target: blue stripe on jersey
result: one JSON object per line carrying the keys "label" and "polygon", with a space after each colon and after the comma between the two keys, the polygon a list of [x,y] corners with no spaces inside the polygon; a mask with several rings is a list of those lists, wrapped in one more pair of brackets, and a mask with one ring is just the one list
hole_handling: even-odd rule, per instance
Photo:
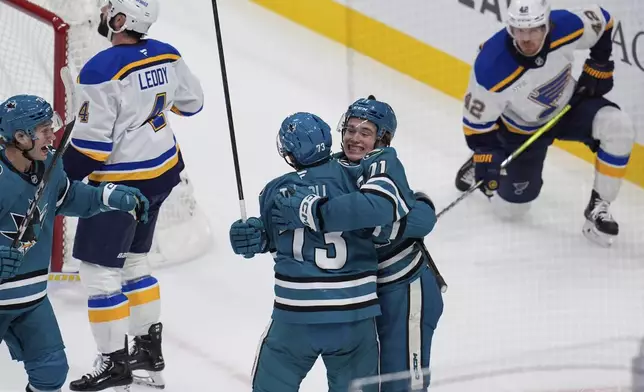
{"label": "blue stripe on jersey", "polygon": [[174,146],[159,156],[155,158],[143,161],[137,162],[127,162],[112,164],[107,164],[103,165],[100,169],[101,172],[112,171],[128,171],[140,169],[144,169],[153,168],[160,165],[177,154],[177,149],[176,144]]}
{"label": "blue stripe on jersey", "polygon": [[360,187],[361,191],[367,191],[374,192],[390,200],[394,206],[395,218],[393,221],[398,221],[408,213],[409,213],[409,207],[406,202],[396,184],[387,174],[376,174],[370,178]]}
{"label": "blue stripe on jersey", "polygon": [[74,138],[72,138],[72,143],[77,147],[83,149],[88,149],[107,152],[111,152],[113,147],[113,143],[109,142],[90,141]]}
{"label": "blue stripe on jersey", "polygon": [[474,123],[463,117],[463,124],[473,129],[483,130],[487,130],[488,129],[496,124],[496,121],[493,121],[481,124]]}
{"label": "blue stripe on jersey", "polygon": [[629,161],[630,155],[622,156],[618,156],[610,154],[600,148],[597,153],[597,158],[604,162],[614,166],[626,166]]}

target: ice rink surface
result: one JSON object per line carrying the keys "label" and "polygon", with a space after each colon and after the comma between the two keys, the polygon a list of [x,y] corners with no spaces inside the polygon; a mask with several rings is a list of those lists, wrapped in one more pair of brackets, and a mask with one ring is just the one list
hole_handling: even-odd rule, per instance
{"label": "ice rink surface", "polygon": [[[443,216],[425,242],[449,285],[443,315],[434,338],[432,361],[434,391],[632,391],[632,360],[639,353],[644,331],[644,190],[627,183],[612,210],[622,229],[619,239],[610,250],[595,246],[582,236],[583,212],[589,198],[593,175],[592,165],[552,147],[545,166],[543,191],[527,218],[519,222],[503,222],[494,216],[486,199],[477,193]],[[461,131],[461,103],[401,74],[330,41],[252,3],[239,0],[219,0],[219,5],[246,203],[250,215],[258,213],[257,194],[268,181],[290,169],[275,151],[275,136],[283,118],[295,111],[313,111],[334,127],[349,103],[371,93],[393,105],[400,123],[394,142],[413,188],[427,192],[441,209],[458,196],[452,178],[468,154]],[[270,318],[273,299],[272,260],[268,254],[247,260],[233,254],[228,243],[228,225],[240,217],[210,2],[166,0],[151,36],[174,44],[201,80],[207,97],[204,111],[194,118],[171,117],[199,203],[213,227],[212,250],[195,261],[156,272],[161,285],[167,391],[250,391],[249,379],[258,340]],[[70,365],[69,381],[89,371],[96,353],[87,319],[86,302],[80,284],[53,284],[50,295],[65,339]],[[20,364],[10,361],[5,345],[0,346],[0,391],[22,391],[27,381]],[[304,392],[326,392],[325,372],[319,361],[301,387]],[[334,132],[334,150],[339,151],[340,135]],[[134,386],[133,392],[147,389]]]}

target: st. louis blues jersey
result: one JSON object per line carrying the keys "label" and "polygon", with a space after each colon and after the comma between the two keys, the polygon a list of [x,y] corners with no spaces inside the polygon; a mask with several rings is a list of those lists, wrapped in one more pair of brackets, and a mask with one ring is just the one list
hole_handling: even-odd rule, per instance
{"label": "st. louis blues jersey", "polygon": [[[408,284],[416,279],[429,266],[423,256],[423,247],[422,240],[433,228],[436,221],[435,211],[428,204],[416,201],[408,184],[402,163],[398,159],[394,148],[389,147],[382,149],[377,149],[365,156],[361,162],[355,163],[348,161],[342,156],[337,157],[350,175],[355,176],[361,191],[325,203],[330,204],[322,215],[324,220],[323,226],[326,230],[336,224],[355,229],[357,224],[376,225],[373,231],[373,240],[377,250],[379,263],[377,284],[379,292],[390,289],[400,284]],[[366,219],[355,220],[351,215],[345,215],[344,221],[335,222],[335,215],[347,213],[344,209],[333,205],[348,203],[362,203],[353,208],[362,209],[359,213],[372,218],[368,223]],[[388,200],[389,208],[383,208],[378,199]]]}
{"label": "st. louis blues jersey", "polygon": [[[19,245],[25,254],[22,264],[14,277],[0,282],[0,312],[19,312],[29,309],[42,301],[46,295],[49,266],[52,249],[54,218],[57,214],[71,216],[89,217],[101,212],[101,189],[75,181],[70,181],[64,172],[62,162],[59,161],[53,171],[32,220]],[[52,154],[45,162],[35,161],[32,171],[25,173],[17,171],[7,158],[4,150],[0,150],[0,225],[0,245],[10,246],[16,237],[19,227],[36,192],[36,188],[46,169],[52,162]]]}
{"label": "st. louis blues jersey", "polygon": [[100,52],[86,63],[80,72],[77,83],[77,104],[79,109],[70,145],[63,158],[70,178],[80,180],[88,176],[90,181],[120,183],[137,187],[147,196],[164,193],[180,182],[179,174],[184,166],[180,151],[167,117],[169,111],[182,116],[191,116],[201,111],[203,104],[203,91],[197,78],[193,75],[177,50],[169,44],[147,38],[136,44],[114,46]]}
{"label": "st. louis blues jersey", "polygon": [[331,160],[324,164],[284,175],[270,182],[260,194],[260,204],[261,218],[265,226],[275,261],[275,297],[273,318],[284,322],[309,324],[353,322],[381,315],[377,297],[377,255],[372,240],[372,230],[340,231],[317,233],[305,228],[281,232],[274,228],[271,221],[271,211],[274,206],[274,199],[278,192],[284,192],[287,186],[303,186],[322,197],[331,198],[357,190],[356,182],[337,161]]}
{"label": "st. louis blues jersey", "polygon": [[609,13],[597,5],[578,10],[552,10],[550,31],[546,38],[542,51],[534,57],[524,57],[516,50],[512,38],[504,28],[482,45],[472,68],[468,89],[464,99],[463,120],[464,131],[469,147],[474,150],[495,147],[499,144],[496,132],[501,122],[513,138],[528,137],[561,111],[570,100],[575,90],[575,83],[572,73],[575,50],[590,49],[590,56],[601,62],[607,62],[611,54],[611,36],[613,20]]}

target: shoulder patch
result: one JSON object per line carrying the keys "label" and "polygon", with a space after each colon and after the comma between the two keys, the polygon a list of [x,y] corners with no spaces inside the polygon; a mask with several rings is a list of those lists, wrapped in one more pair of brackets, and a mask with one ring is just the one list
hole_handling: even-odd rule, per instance
{"label": "shoulder patch", "polygon": [[567,10],[552,10],[551,17],[552,28],[550,34],[550,41],[551,39],[550,49],[553,50],[574,42],[578,40],[584,33],[584,24],[579,16]]}
{"label": "shoulder patch", "polygon": [[481,46],[474,63],[474,71],[477,82],[486,89],[491,92],[501,92],[508,88],[515,82],[526,72],[525,68],[519,65],[507,48],[508,42],[511,38],[504,28],[498,32]]}

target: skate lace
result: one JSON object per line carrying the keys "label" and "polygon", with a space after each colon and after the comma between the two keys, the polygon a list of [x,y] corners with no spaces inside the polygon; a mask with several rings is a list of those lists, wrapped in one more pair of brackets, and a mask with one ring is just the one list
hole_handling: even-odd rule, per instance
{"label": "skate lace", "polygon": [[98,377],[105,372],[109,368],[111,364],[110,360],[102,356],[99,356],[95,359],[94,364],[94,368],[92,372],[87,374],[86,377],[93,379]]}
{"label": "skate lace", "polygon": [[604,221],[612,221],[613,217],[609,211],[610,204],[608,202],[601,199],[597,199],[594,206],[592,212],[591,210],[591,215],[594,219],[598,219]]}

